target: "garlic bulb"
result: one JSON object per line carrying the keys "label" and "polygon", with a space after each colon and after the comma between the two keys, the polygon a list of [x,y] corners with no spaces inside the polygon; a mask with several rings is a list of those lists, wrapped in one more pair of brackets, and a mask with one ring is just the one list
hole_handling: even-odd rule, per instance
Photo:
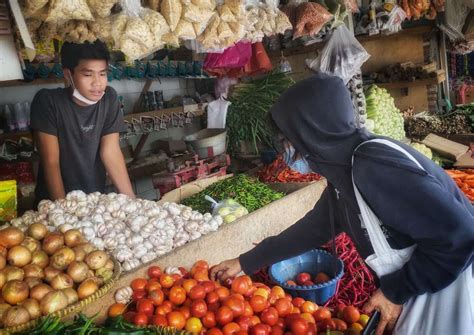
{"label": "garlic bulb", "polygon": [[60,232],[64,234],[66,232],[69,230],[73,229],[74,228],[71,224],[67,223],[60,225],[58,228]]}
{"label": "garlic bulb", "polygon": [[180,270],[176,267],[166,267],[164,270],[165,273],[168,274],[172,275],[173,274],[177,274],[181,275],[182,274]]}
{"label": "garlic bulb", "polygon": [[133,294],[133,290],[131,287],[127,286],[128,287],[123,287],[118,289],[115,293],[114,297],[116,302],[118,303],[127,304],[130,302]]}
{"label": "garlic bulb", "polygon": [[141,262],[144,264],[148,263],[152,261],[157,258],[158,255],[156,253],[152,252],[148,252],[148,253],[144,255],[141,259]]}
{"label": "garlic bulb", "polygon": [[139,260],[135,259],[131,259],[129,260],[124,262],[123,265],[123,269],[128,272],[134,269],[139,266],[140,266],[141,262]]}

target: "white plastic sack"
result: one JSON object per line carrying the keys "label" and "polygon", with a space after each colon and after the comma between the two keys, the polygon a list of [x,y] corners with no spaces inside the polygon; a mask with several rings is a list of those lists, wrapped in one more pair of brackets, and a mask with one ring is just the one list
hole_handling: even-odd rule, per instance
{"label": "white plastic sack", "polygon": [[322,72],[342,78],[345,84],[359,71],[362,65],[370,56],[345,25],[341,25],[333,32],[321,53],[316,59],[307,59],[306,63],[308,67],[317,72]]}

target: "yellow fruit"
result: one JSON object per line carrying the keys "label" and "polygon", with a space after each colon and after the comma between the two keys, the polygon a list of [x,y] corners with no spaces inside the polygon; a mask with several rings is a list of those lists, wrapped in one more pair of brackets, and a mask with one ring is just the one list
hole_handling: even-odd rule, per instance
{"label": "yellow fruit", "polygon": [[358,322],[359,323],[364,327],[366,326],[370,318],[369,316],[365,314],[361,314],[359,319]]}

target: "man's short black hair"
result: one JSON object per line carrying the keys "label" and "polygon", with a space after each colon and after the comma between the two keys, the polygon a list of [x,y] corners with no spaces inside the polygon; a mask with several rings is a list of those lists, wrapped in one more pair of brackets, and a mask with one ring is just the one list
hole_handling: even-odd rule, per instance
{"label": "man's short black hair", "polygon": [[67,42],[64,43],[61,49],[61,62],[63,67],[72,71],[78,65],[80,61],[85,59],[104,60],[108,63],[110,59],[110,54],[106,45],[106,44],[99,40],[94,41],[96,42],[91,43],[87,42],[82,44],[79,44]]}

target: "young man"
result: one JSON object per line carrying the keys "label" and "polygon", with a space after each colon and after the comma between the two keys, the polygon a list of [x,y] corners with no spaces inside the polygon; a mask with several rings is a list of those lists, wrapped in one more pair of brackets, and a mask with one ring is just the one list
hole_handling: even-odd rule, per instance
{"label": "young man", "polygon": [[69,87],[53,89],[42,89],[35,95],[31,107],[31,124],[36,145],[40,155],[40,165],[36,190],[36,200],[49,199],[54,200],[64,198],[67,193],[74,190],[81,190],[87,193],[105,191],[106,173],[109,175],[118,192],[134,197],[123,155],[119,143],[119,133],[126,129],[119,108],[116,90],[107,86],[107,67],[110,56],[105,43],[97,41],[93,43],[78,44],[64,43],[61,50],[61,60],[65,77],[69,83]]}

